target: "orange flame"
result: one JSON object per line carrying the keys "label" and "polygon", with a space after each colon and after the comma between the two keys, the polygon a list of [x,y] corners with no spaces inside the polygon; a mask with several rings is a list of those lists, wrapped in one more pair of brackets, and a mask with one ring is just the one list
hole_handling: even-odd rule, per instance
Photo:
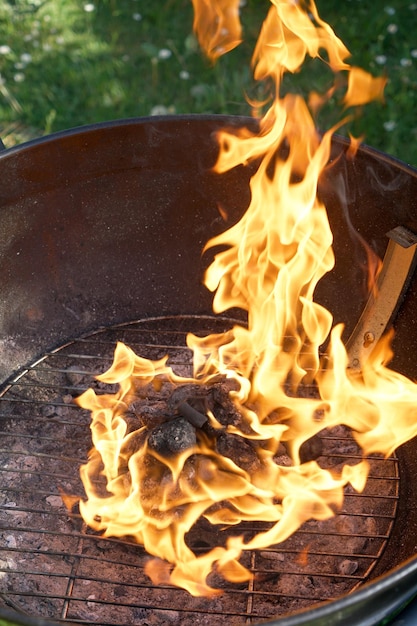
{"label": "orange flame", "polygon": [[349,74],[348,88],[345,97],[345,102],[347,106],[357,106],[365,104],[371,100],[383,100],[383,93],[387,80],[385,77],[381,77],[375,78],[371,76],[361,68],[353,67]]}
{"label": "orange flame", "polygon": [[[274,0],[264,24],[253,57],[255,79],[274,79],[276,95],[256,134],[245,130],[219,133],[220,154],[215,170],[220,173],[247,162],[259,162],[251,181],[251,204],[240,222],[208,243],[206,249],[222,245],[205,275],[205,285],[214,292],[213,310],[218,313],[236,306],[248,312],[248,327],[236,325],[230,332],[201,338],[189,334],[186,340],[194,355],[194,376],[189,379],[177,376],[164,358],[158,361],[143,359],[123,344],[117,344],[113,366],[97,379],[120,385],[117,393],[98,396],[90,389],[77,402],[92,412],[92,450],[87,464],[80,471],[88,498],[80,502],[81,515],[91,527],[109,536],[131,536],[155,557],[145,568],[152,580],[186,588],[192,595],[211,595],[217,592],[206,581],[213,569],[232,582],[248,580],[252,574],[239,562],[242,552],[281,543],[309,519],[327,519],[343,502],[343,489],[348,483],[361,492],[369,472],[366,459],[337,473],[322,468],[317,461],[300,462],[301,444],[322,430],[341,424],[348,426],[365,454],[380,452],[387,455],[417,433],[417,386],[385,365],[390,356],[389,340],[383,340],[359,371],[350,371],[340,325],[333,328],[332,314],[313,300],[317,282],[334,267],[332,235],[324,205],[317,198],[317,182],[329,159],[333,128],[319,136],[309,107],[299,95],[278,96],[283,72],[297,72],[307,55],[322,58],[336,72],[350,72],[344,105],[353,106],[371,98],[380,98],[384,82],[346,64],[349,51],[320,17],[313,2]],[[129,406],[146,386],[210,385],[220,378],[235,381],[229,396],[242,420],[224,427],[212,412],[206,412],[211,434],[201,428],[193,428],[190,444],[174,453],[163,454],[150,445],[150,432],[146,424],[130,433],[126,418]],[[193,0],[198,36],[208,55],[213,59],[240,40],[237,0]],[[232,526],[246,520],[269,522],[269,528],[250,538],[234,536],[203,554],[195,554],[186,543],[186,535],[203,517],[215,526]],[[248,470],[218,451],[215,436],[222,429],[250,445],[258,460]],[[294,463],[290,467],[277,464],[275,456],[284,441]],[[296,397],[301,384],[314,382],[318,391],[315,398]],[[329,347],[324,357],[319,351],[330,335]]]}
{"label": "orange flame", "polygon": [[237,46],[241,41],[242,30],[239,15],[239,10],[240,0],[192,0],[194,8],[194,29],[197,34],[200,45],[211,60],[214,61],[220,56],[228,52]]}

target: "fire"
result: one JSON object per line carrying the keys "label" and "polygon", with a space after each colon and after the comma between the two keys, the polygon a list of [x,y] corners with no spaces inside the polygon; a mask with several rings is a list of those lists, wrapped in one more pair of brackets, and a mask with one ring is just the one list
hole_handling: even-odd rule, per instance
{"label": "fire", "polygon": [[197,34],[201,46],[212,61],[236,47],[241,41],[242,30],[239,15],[239,8],[240,0],[192,0],[194,9],[194,29]]}
{"label": "fire", "polygon": [[[206,249],[222,246],[205,275],[205,285],[215,293],[212,307],[217,314],[235,306],[247,311],[248,327],[237,325],[228,332],[200,338],[189,334],[186,340],[194,355],[192,379],[178,376],[164,359],[153,361],[142,358],[122,343],[117,345],[112,367],[97,379],[120,387],[115,394],[96,395],[90,388],[77,402],[91,411],[93,449],[80,474],[88,497],[80,502],[81,515],[92,528],[112,537],[133,537],[152,557],[145,570],[154,582],[174,584],[197,596],[218,593],[207,581],[213,571],[234,583],[250,579],[251,574],[240,562],[243,552],[281,543],[309,519],[328,519],[342,504],[344,487],[350,483],[358,492],[364,489],[368,471],[366,459],[337,473],[322,468],[317,461],[300,462],[301,445],[324,429],[342,424],[350,428],[364,455],[375,452],[387,455],[417,433],[417,385],[385,366],[391,355],[388,338],[381,341],[359,370],[350,370],[340,325],[334,327],[331,313],[313,300],[316,285],[334,266],[331,232],[325,207],[317,197],[318,179],[328,162],[334,127],[320,136],[311,111],[320,104],[318,95],[311,96],[312,108],[298,95],[280,96],[283,73],[298,71],[307,56],[321,58],[337,74],[347,74],[342,105],[348,108],[382,96],[385,81],[347,65],[348,50],[319,15],[313,2],[273,0],[253,55],[254,75],[257,80],[274,79],[274,96],[270,107],[259,123],[259,132],[223,131],[218,136],[220,151],[215,169],[220,174],[240,164],[259,163],[250,183],[252,200],[245,215],[236,225],[207,243]],[[197,425],[179,417],[151,426],[143,419],[140,426],[130,429],[128,416],[137,396],[145,397],[149,390],[173,393],[188,386],[205,391],[220,383],[227,385],[227,400],[239,418],[223,424],[209,406]],[[193,0],[199,40],[212,59],[238,44],[241,34],[237,0]],[[203,520],[223,529],[247,521],[268,522],[268,528],[247,539],[238,534],[203,554],[195,554],[186,542],[188,533]],[[225,433],[247,447],[254,461],[248,465],[219,451],[219,438]],[[281,466],[275,458],[283,442],[291,456],[292,466]],[[303,397],[299,392],[306,384],[315,386],[315,397]],[[336,85],[321,97],[321,101],[335,93]],[[159,437],[166,438],[165,447],[157,443]]]}

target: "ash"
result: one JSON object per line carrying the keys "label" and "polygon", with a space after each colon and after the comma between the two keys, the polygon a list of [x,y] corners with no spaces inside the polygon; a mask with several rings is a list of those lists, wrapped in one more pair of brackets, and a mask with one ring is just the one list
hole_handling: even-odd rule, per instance
{"label": "ash", "polygon": [[[343,507],[332,520],[308,522],[287,541],[266,550],[244,554],[241,562],[255,574],[252,582],[238,585],[226,582],[214,572],[208,582],[224,592],[215,598],[194,598],[181,589],[153,585],[143,571],[149,557],[141,547],[128,540],[106,539],[86,527],[78,512],[76,500],[85,496],[79,476],[79,466],[86,461],[91,443],[89,414],[76,406],[72,400],[93,384],[97,393],[112,390],[93,380],[93,374],[110,366],[116,338],[126,343],[145,358],[157,359],[167,353],[176,373],[191,377],[191,356],[184,346],[185,330],[205,334],[219,330],[213,318],[164,318],[160,320],[125,325],[94,334],[48,355],[3,391],[0,401],[2,445],[0,450],[2,479],[0,514],[0,603],[18,612],[51,619],[103,625],[129,624],[221,625],[226,618],[231,625],[253,624],[339,597],[351,591],[368,578],[389,538],[395,518],[399,484],[396,458],[370,457],[371,472],[365,491],[361,495],[347,487]],[[125,417],[133,433],[145,423],[150,446],[163,454],[176,454],[184,446],[192,446],[200,431],[212,438],[218,452],[249,472],[255,471],[259,460],[253,443],[219,429],[214,434],[204,417],[210,409],[222,426],[241,424],[241,418],[228,400],[229,382],[220,381],[209,388],[171,388],[158,395],[136,398]],[[303,449],[304,460],[315,459],[322,467],[338,469],[342,464],[355,463],[362,457],[348,429],[340,427],[322,432]],[[268,527],[263,523],[246,523],[224,531],[202,519],[186,538],[194,553],[202,553],[224,542],[228,533],[249,537]],[[293,462],[282,445],[277,452],[277,462],[283,465]]]}

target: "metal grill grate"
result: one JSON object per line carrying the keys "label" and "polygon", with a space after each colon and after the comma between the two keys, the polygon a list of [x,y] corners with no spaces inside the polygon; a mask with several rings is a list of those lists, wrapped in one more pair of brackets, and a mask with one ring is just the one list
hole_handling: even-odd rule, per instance
{"label": "metal grill grate", "polygon": [[[229,328],[231,322],[197,315],[145,320],[100,330],[84,338],[75,340],[45,355],[18,375],[3,391],[0,397],[0,461],[1,483],[0,528],[0,602],[21,612],[63,622],[108,625],[142,623],[151,624],[221,624],[226,616],[232,624],[253,623],[286,614],[347,593],[365,581],[381,555],[391,532],[396,513],[399,485],[398,465],[395,458],[370,457],[371,473],[365,492],[360,495],[347,488],[343,511],[332,520],[306,523],[295,535],[279,546],[244,555],[241,562],[255,573],[254,580],[244,586],[222,583],[225,593],[213,599],[194,598],[180,589],[152,585],[142,570],[148,557],[140,547],[127,541],[102,538],[86,527],[78,514],[68,514],[61,498],[61,492],[83,496],[78,466],[85,461],[91,444],[88,413],[71,403],[88,385],[100,389],[101,384],[91,378],[111,365],[115,341],[123,341],[144,357],[156,359],[168,354],[170,363],[178,374],[191,376],[191,354],[183,342],[188,331],[204,335]],[[361,458],[353,440],[344,429],[323,436],[323,463],[329,467]],[[265,528],[265,524],[242,524],[236,532],[250,534]],[[193,550],[205,550],[210,540],[203,534]]]}

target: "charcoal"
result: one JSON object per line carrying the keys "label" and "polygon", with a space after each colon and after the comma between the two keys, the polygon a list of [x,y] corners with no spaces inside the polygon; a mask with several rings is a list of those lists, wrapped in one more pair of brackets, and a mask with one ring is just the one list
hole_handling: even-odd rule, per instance
{"label": "charcoal", "polygon": [[253,473],[260,468],[260,461],[256,451],[252,445],[241,437],[237,435],[226,433],[219,434],[216,444],[217,452],[223,456],[231,459],[237,465],[250,473]]}
{"label": "charcoal", "polygon": [[148,446],[162,455],[170,456],[178,454],[196,445],[196,433],[194,427],[185,418],[179,418],[164,423],[153,429],[148,438]]}
{"label": "charcoal", "polygon": [[178,409],[181,415],[184,417],[192,424],[196,427],[201,428],[207,423],[208,419],[207,415],[196,409],[187,402],[183,402],[179,405]]}
{"label": "charcoal", "polygon": [[142,448],[146,440],[146,433],[143,431],[138,432],[134,430],[125,438],[121,452],[124,457],[128,460],[130,457],[132,455]]}
{"label": "charcoal", "polygon": [[167,409],[166,403],[163,401],[153,401],[150,403],[138,400],[130,405],[127,414],[130,416],[134,415],[138,421],[139,426],[146,426],[150,429],[154,428],[166,421],[171,417]]}
{"label": "charcoal", "polygon": [[301,463],[305,463],[309,461],[315,460],[321,456],[323,452],[323,444],[321,439],[317,434],[304,442],[301,446],[299,451]]}
{"label": "charcoal", "polygon": [[128,412],[123,415],[123,418],[126,424],[126,434],[128,434],[134,432],[140,428],[144,425],[140,417],[130,412]]}
{"label": "charcoal", "polygon": [[187,384],[185,385],[180,385],[173,390],[168,400],[168,405],[172,412],[175,412],[183,402],[188,402],[194,406],[196,401],[200,400],[204,404],[206,404],[208,399],[207,394],[207,387],[205,386],[194,384]]}

